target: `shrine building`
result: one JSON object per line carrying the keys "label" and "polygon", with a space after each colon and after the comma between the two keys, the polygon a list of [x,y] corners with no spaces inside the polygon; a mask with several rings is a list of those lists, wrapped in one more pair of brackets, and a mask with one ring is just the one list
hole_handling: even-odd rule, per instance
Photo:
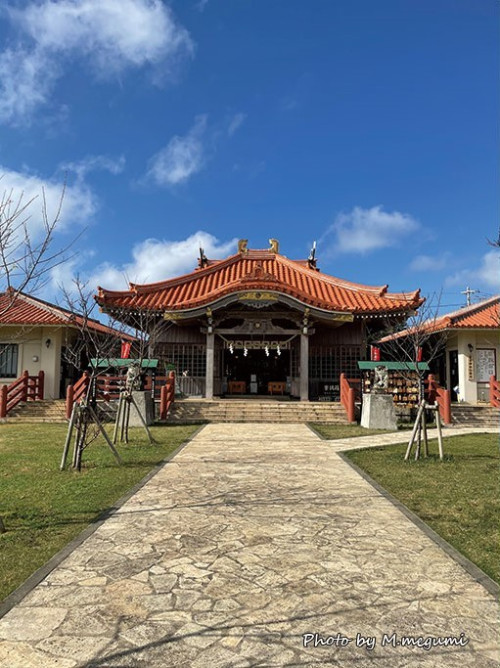
{"label": "shrine building", "polygon": [[137,314],[148,315],[150,339],[150,355],[175,366],[181,389],[185,395],[211,399],[215,396],[281,394],[304,401],[322,399],[338,400],[340,373],[354,378],[359,376],[357,361],[367,359],[367,331],[380,329],[385,319],[404,321],[423,302],[419,290],[403,293],[388,293],[388,286],[366,286],[331,276],[317,269],[314,249],[307,260],[290,260],[279,252],[278,242],[272,238],[270,249],[249,250],[246,240],[239,240],[237,253],[223,260],[209,260],[201,249],[197,268],[186,275],[151,284],[131,284],[127,291],[111,291],[99,286],[96,298],[101,310],[128,324],[137,323]]}

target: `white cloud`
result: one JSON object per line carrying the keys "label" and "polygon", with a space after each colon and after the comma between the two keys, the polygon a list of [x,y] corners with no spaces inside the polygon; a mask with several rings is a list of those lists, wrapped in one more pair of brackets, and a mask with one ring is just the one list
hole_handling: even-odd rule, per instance
{"label": "white cloud", "polygon": [[[22,203],[26,204],[31,200],[33,200],[26,213],[30,216],[29,227],[31,233],[35,239],[39,237],[43,230],[43,198],[42,191],[44,191],[48,218],[52,220],[55,216],[59,207],[64,186],[62,181],[51,179],[43,179],[37,175],[26,172],[19,172],[0,166],[0,192],[12,202],[11,210],[22,197]],[[72,185],[67,185],[65,190],[60,220],[59,229],[67,228],[71,225],[84,223],[94,215],[97,209],[97,201],[91,190],[82,182],[78,182]]]}
{"label": "white cloud", "polygon": [[61,163],[59,169],[63,171],[69,171],[74,173],[79,180],[83,180],[88,173],[92,171],[107,171],[114,175],[121,173],[125,166],[125,160],[124,155],[114,159],[101,155],[95,156],[89,155],[79,161]]}
{"label": "white cloud", "polygon": [[196,118],[193,126],[185,136],[174,136],[169,142],[166,147],[159,151],[151,160],[147,176],[153,180],[159,185],[164,186],[176,185],[187,181],[192,175],[201,170],[204,164],[204,150],[202,138],[206,128],[206,115],[201,115]]}
{"label": "white cloud", "polygon": [[410,270],[422,272],[431,271],[440,271],[444,269],[449,265],[451,257],[451,252],[445,252],[437,256],[419,255],[414,258],[409,265]]}
{"label": "white cloud", "polygon": [[463,269],[448,277],[445,282],[446,286],[458,285],[465,287],[469,284],[472,288],[479,286],[485,286],[493,289],[497,291],[500,290],[500,254],[498,250],[491,250],[482,257],[478,267],[471,269]]}
{"label": "white cloud", "polygon": [[56,80],[61,76],[71,57],[86,59],[97,77],[106,79],[131,68],[162,65],[162,72],[173,75],[179,60],[194,53],[194,45],[186,29],[177,23],[170,9],[160,0],[44,0],[40,2],[30,2],[22,9],[10,7],[7,14],[19,29],[23,39],[19,48],[5,50],[0,56],[0,92],[5,99],[0,104],[0,119],[15,123],[30,115],[37,106],[48,101]]}
{"label": "white cloud", "polygon": [[236,238],[226,242],[220,242],[216,237],[202,230],[181,241],[176,241],[148,239],[136,245],[132,250],[132,262],[126,263],[120,267],[107,263],[98,266],[92,273],[89,280],[89,285],[97,287],[99,285],[108,289],[114,289],[121,290],[128,287],[128,282],[147,283],[160,281],[190,272],[197,266],[197,259],[199,255],[199,247],[203,248],[206,256],[211,259],[222,259],[236,250]]}
{"label": "white cloud", "polygon": [[322,241],[331,236],[334,236],[333,250],[342,253],[365,253],[376,250],[397,245],[404,238],[419,228],[419,223],[409,215],[397,211],[391,212],[384,212],[381,206],[376,206],[369,209],[363,209],[357,206],[349,213],[340,213],[333,224],[322,237]]}
{"label": "white cloud", "polygon": [[232,118],[229,123],[228,130],[227,128],[227,133],[229,137],[233,136],[234,134],[239,128],[245,120],[247,115],[244,113],[236,113]]}
{"label": "white cloud", "polygon": [[58,64],[52,60],[41,50],[37,49],[30,51],[21,48],[17,49],[7,49],[0,53],[0,120],[5,120],[14,125],[20,124],[28,118],[38,106],[46,101],[59,72]]}

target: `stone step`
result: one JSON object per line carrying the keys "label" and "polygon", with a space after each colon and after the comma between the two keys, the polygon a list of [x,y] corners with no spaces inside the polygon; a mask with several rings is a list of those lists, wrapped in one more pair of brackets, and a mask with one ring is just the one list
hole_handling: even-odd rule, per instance
{"label": "stone step", "polygon": [[285,422],[301,423],[309,421],[313,422],[326,422],[342,424],[347,423],[345,411],[340,404],[331,402],[311,402],[305,403],[282,401],[226,400],[209,402],[205,401],[181,401],[175,402],[171,409],[168,420],[175,423],[192,422]]}
{"label": "stone step", "polygon": [[500,426],[500,409],[489,406],[484,406],[464,405],[460,404],[458,405],[452,405],[452,423],[459,426],[490,427],[494,428]]}

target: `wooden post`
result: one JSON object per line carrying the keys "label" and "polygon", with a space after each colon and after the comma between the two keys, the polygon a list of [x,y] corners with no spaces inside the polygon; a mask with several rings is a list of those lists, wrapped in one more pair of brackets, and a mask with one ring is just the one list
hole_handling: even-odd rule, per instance
{"label": "wooden post", "polygon": [[421,415],[424,407],[420,405],[418,410],[417,415],[412,432],[407,448],[404,460],[406,461],[409,459],[411,452],[412,447],[414,443],[418,428],[421,419]]}
{"label": "wooden post", "polygon": [[71,419],[73,411],[74,399],[74,385],[68,385],[66,393],[66,419]]}
{"label": "wooden post", "polygon": [[347,417],[349,422],[352,423],[356,422],[355,413],[355,391],[353,387],[349,387],[348,392],[348,398],[347,396],[348,404]]}
{"label": "wooden post", "polygon": [[443,421],[447,424],[452,424],[451,407],[451,396],[449,390],[442,390],[442,395],[443,397],[442,401],[443,405]]}
{"label": "wooden post", "polygon": [[62,458],[60,466],[60,470],[64,470],[69,449],[71,439],[73,432],[76,416],[77,407],[73,405],[73,410],[71,416],[66,439],[64,447],[63,452]]}
{"label": "wooden post", "polygon": [[423,434],[424,450],[424,457],[428,457],[429,455],[428,442],[427,430],[426,419],[426,414],[425,410],[426,406],[424,402],[424,410],[422,414],[422,430]]}
{"label": "wooden post", "polygon": [[123,401],[123,395],[124,394],[120,393],[117,410],[113,435],[113,439],[112,440],[114,444],[116,444],[119,426],[121,416]]}
{"label": "wooden post", "polygon": [[436,412],[436,422],[438,438],[439,457],[441,461],[444,459],[443,445],[442,438],[441,424],[441,420],[439,412],[439,408]]}
{"label": "wooden post", "polygon": [[40,370],[38,374],[38,390],[37,394],[36,399],[41,400],[43,400],[44,396],[44,371]]}
{"label": "wooden post", "polygon": [[27,400],[28,394],[29,374],[27,370],[25,370],[22,375],[23,382],[22,397],[21,401],[26,402]]}
{"label": "wooden post", "polygon": [[160,420],[165,420],[167,416],[167,389],[168,391],[167,385],[162,385],[160,392],[160,409],[159,414]]}
{"label": "wooden post", "polygon": [[8,386],[4,384],[1,389],[0,392],[0,418],[6,418],[7,414],[7,406],[8,390]]}

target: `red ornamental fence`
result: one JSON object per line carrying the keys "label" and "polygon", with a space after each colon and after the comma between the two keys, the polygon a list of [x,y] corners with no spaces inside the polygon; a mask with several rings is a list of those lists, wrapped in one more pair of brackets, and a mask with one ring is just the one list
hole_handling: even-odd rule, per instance
{"label": "red ornamental fence", "polygon": [[428,403],[437,403],[438,405],[440,416],[445,424],[451,424],[452,420],[451,413],[451,396],[450,391],[441,387],[433,374],[429,374],[426,383],[427,399]]}
{"label": "red ornamental fence", "polygon": [[[175,375],[172,370],[168,376],[156,376],[154,380],[154,398],[160,400],[160,419],[166,419],[167,414],[170,407],[174,400],[175,392]],[[125,387],[125,375],[105,375],[94,377],[95,389],[95,395],[97,399],[103,399],[107,401],[119,398],[121,392]],[[89,373],[85,371],[81,379],[74,385],[68,386],[66,397],[66,418],[70,419],[74,404],[80,402],[87,394],[91,380]],[[147,376],[144,385],[144,391],[153,391],[153,380],[151,376]]]}
{"label": "red ornamental fence", "polygon": [[491,375],[490,378],[490,393],[489,391],[490,404],[494,407],[500,407],[500,381],[497,380],[495,376]]}
{"label": "red ornamental fence", "polygon": [[9,385],[3,385],[0,391],[0,418],[5,418],[11,410],[21,402],[40,400],[44,399],[44,371],[40,371],[36,376],[29,376],[28,370],[23,372],[22,376]]}
{"label": "red ornamental fence", "polygon": [[351,422],[356,422],[355,413],[355,389],[352,387],[351,382],[347,377],[345,373],[341,373],[340,378],[340,400],[346,412],[348,421]]}

